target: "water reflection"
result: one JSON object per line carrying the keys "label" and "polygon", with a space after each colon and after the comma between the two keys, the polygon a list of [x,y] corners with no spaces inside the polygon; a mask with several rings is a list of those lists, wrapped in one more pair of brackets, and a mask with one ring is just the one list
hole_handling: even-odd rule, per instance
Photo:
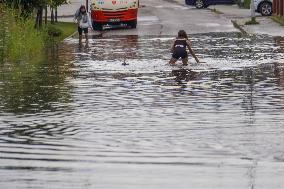
{"label": "water reflection", "polygon": [[[284,127],[283,129],[284,97],[283,78],[284,68],[280,61],[284,57],[280,46],[269,36],[257,36],[242,39],[236,34],[210,34],[206,35],[193,35],[193,42],[198,53],[207,63],[198,65],[193,64],[187,67],[165,65],[170,56],[169,49],[173,37],[148,37],[122,36],[109,39],[102,36],[90,42],[90,46],[79,48],[77,39],[66,40],[66,46],[55,47],[48,52],[48,61],[41,64],[0,68],[0,93],[1,111],[0,124],[0,183],[3,188],[14,188],[19,185],[23,188],[170,188],[178,186],[182,188],[229,188],[244,189],[260,186],[271,189],[283,184],[282,177],[284,170],[283,163]],[[127,64],[123,64],[125,58]]]}
{"label": "water reflection", "polygon": [[1,112],[26,113],[38,113],[44,111],[55,111],[64,108],[67,103],[71,101],[70,90],[70,86],[66,85],[66,78],[71,76],[72,72],[69,69],[73,67],[70,61],[70,52],[68,55],[68,45],[64,45],[64,53],[59,53],[63,51],[56,46],[46,50],[47,57],[46,58],[46,62],[37,63],[15,64],[14,65],[8,64],[2,67],[0,74],[1,79],[0,92],[0,100]]}
{"label": "water reflection", "polygon": [[275,41],[278,46],[280,47],[282,53],[283,51],[284,53],[284,37],[275,37]]}
{"label": "water reflection", "polygon": [[137,51],[139,50],[139,46],[138,42],[139,38],[135,35],[136,36],[117,37],[110,39],[104,38],[103,36],[99,36],[93,37],[94,44],[93,47],[89,53],[91,59],[96,60],[103,60],[107,59],[112,60],[121,60],[137,58]]}
{"label": "water reflection", "polygon": [[178,84],[182,84],[183,82],[184,81],[189,82],[187,81],[193,80],[197,78],[197,72],[195,72],[189,69],[177,69],[179,70],[174,70],[172,71],[172,75],[176,77],[175,79]]}
{"label": "water reflection", "polygon": [[189,69],[185,69],[184,68],[180,69],[173,69],[171,75],[171,76],[175,77],[174,81],[177,83],[173,83],[174,87],[176,85],[180,86],[180,93],[183,94],[188,87],[187,88],[187,83],[190,81],[197,79],[198,73],[193,71]]}

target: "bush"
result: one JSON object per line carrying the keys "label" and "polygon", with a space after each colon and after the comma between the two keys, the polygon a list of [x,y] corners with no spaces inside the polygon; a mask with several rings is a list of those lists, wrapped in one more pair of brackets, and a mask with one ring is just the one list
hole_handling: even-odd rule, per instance
{"label": "bush", "polygon": [[60,37],[63,33],[63,31],[55,25],[48,25],[47,30],[48,35],[51,37]]}
{"label": "bush", "polygon": [[250,9],[250,6],[251,0],[242,0],[244,1],[240,0],[237,0],[236,2],[239,6],[243,8]]}
{"label": "bush", "polygon": [[251,0],[244,0],[244,8],[250,9],[250,6]]}

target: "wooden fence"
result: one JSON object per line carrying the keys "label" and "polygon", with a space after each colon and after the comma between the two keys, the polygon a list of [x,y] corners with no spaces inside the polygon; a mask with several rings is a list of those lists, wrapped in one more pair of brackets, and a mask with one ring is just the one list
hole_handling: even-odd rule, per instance
{"label": "wooden fence", "polygon": [[273,14],[279,16],[284,16],[284,0],[273,0]]}

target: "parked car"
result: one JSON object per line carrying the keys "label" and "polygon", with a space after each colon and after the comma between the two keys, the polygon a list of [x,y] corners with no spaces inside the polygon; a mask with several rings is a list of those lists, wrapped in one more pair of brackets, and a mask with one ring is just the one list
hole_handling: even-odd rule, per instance
{"label": "parked car", "polygon": [[255,6],[256,12],[257,12],[263,15],[264,16],[268,16],[272,15],[273,10],[272,8],[272,4],[273,0],[254,0],[255,4]]}
{"label": "parked car", "polygon": [[185,2],[187,5],[191,5],[194,6],[199,9],[206,8],[211,5],[224,4],[234,4],[235,2],[235,0],[185,0]]}

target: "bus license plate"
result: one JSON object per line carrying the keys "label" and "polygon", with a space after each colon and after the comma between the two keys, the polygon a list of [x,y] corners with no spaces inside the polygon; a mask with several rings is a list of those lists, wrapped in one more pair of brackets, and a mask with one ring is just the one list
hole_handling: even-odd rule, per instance
{"label": "bus license plate", "polygon": [[120,19],[112,19],[108,20],[111,22],[120,22]]}

